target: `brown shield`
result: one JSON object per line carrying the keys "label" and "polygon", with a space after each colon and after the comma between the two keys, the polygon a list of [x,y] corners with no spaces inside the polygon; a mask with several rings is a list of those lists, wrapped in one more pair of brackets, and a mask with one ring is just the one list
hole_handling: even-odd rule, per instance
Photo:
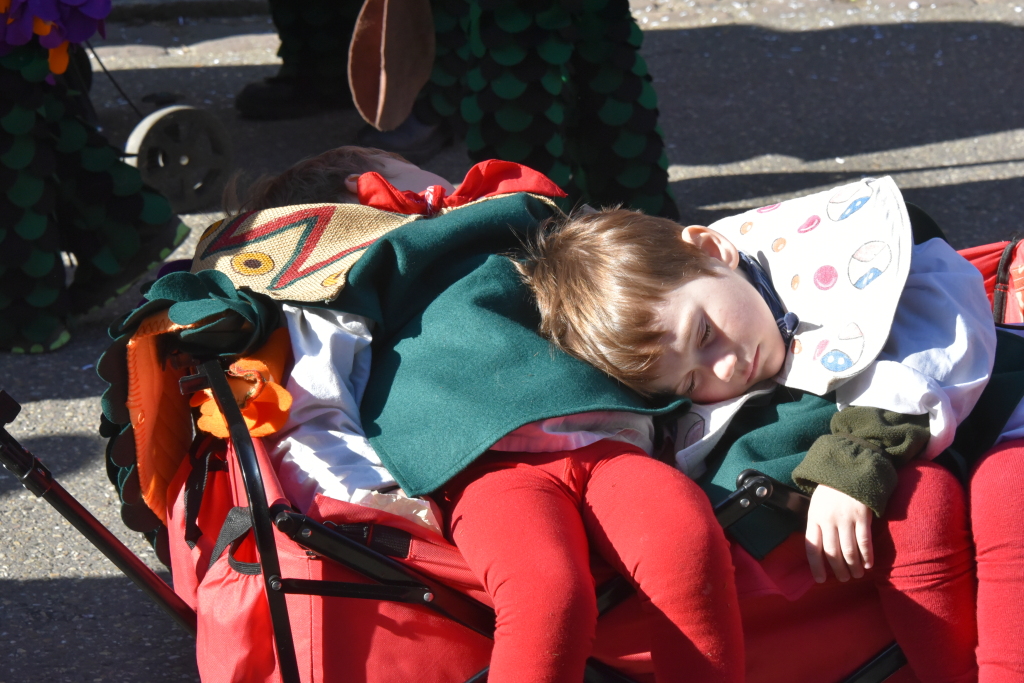
{"label": "brown shield", "polygon": [[430,78],[435,54],[435,36],[429,0],[366,0],[359,14],[350,44],[348,71],[350,87],[357,110],[368,123],[382,131],[392,130],[401,124],[409,115],[419,91]]}

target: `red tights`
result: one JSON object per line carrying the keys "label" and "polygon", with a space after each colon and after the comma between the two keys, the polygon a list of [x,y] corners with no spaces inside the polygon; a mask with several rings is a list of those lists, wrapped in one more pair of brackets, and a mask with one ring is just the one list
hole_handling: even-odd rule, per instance
{"label": "red tights", "polygon": [[[919,679],[924,682],[972,680],[970,650],[975,627],[977,635],[976,662],[978,683],[1019,683],[1024,680],[1024,506],[1024,439],[994,447],[976,466],[970,485],[970,529],[973,533],[973,549],[966,524],[962,491],[950,474],[929,463],[914,463],[901,470],[899,486],[887,510],[886,519],[874,523],[879,574],[891,571],[891,577],[878,583],[886,616]],[[975,613],[971,608],[974,585],[971,576],[971,551],[976,553],[977,588]]]}
{"label": "red tights", "polygon": [[986,455],[978,464],[972,478],[970,490],[971,517],[977,556],[978,591],[977,598],[977,612],[979,639],[977,654],[981,683],[1019,683],[1024,680],[1024,485],[1024,439],[1001,444]]}
{"label": "red tights", "polygon": [[494,602],[498,620],[489,675],[490,683],[579,683],[594,640],[597,612],[589,555],[591,548],[636,585],[647,615],[656,680],[725,683],[744,679],[743,637],[728,545],[704,493],[680,472],[622,443],[603,441],[576,451],[532,454],[490,453],[453,481],[440,497],[448,508],[449,530],[455,544]]}
{"label": "red tights", "polygon": [[888,504],[884,518],[875,521],[873,528],[876,568],[868,575],[874,577],[885,615],[915,674],[922,683],[965,683],[979,680],[974,651],[977,637],[973,606],[975,596],[974,563],[963,488],[947,470],[930,462],[915,461],[900,470],[898,486]]}

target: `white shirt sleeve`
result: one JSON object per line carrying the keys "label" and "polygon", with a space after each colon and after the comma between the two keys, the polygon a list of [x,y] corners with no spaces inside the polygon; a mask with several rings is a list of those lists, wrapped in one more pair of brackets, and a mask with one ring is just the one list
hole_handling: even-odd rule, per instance
{"label": "white shirt sleeve", "polygon": [[395,485],[394,481],[367,440],[361,426],[359,404],[369,375],[371,334],[368,320],[360,316],[326,309],[301,307],[285,304],[282,308],[289,330],[295,363],[285,386],[293,400],[287,424],[275,437],[278,441],[270,452],[281,481],[291,502],[305,511],[317,492],[348,502],[359,489],[377,489]]}
{"label": "white shirt sleeve", "polygon": [[371,356],[371,321],[361,316],[333,310],[283,304],[282,309],[290,334],[294,365],[285,387],[294,399],[284,428],[267,444],[283,490],[290,501],[303,512],[307,511],[318,493],[330,498],[381,510],[404,517],[440,534],[439,513],[430,499],[407,497],[401,490],[385,493],[379,491],[397,485],[366,438],[361,425],[359,406],[369,377]]}
{"label": "white shirt sleeve", "polygon": [[988,382],[995,357],[996,336],[994,323],[980,272],[942,240],[935,239],[914,247],[911,269],[898,306],[886,346],[873,364],[836,390],[839,409],[850,405],[869,406],[906,414],[929,414],[931,438],[923,457],[932,459],[950,445],[959,423],[970,413]]}

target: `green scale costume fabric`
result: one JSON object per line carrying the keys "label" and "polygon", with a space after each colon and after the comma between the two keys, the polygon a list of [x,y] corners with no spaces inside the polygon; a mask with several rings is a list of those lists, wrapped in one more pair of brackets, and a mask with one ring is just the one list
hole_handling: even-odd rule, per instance
{"label": "green scale costume fabric", "polygon": [[[668,187],[667,158],[658,121],[657,99],[645,61],[639,54],[643,34],[631,16],[628,0],[431,0],[437,45],[433,72],[413,111],[423,123],[447,122],[464,135],[470,156],[475,162],[495,158],[522,163],[549,176],[575,199],[599,206],[619,204],[675,219],[679,214]],[[281,38],[282,76],[297,76],[325,95],[334,96],[346,84],[347,47],[361,2],[322,0],[271,0],[272,16]]]}
{"label": "green scale costume fabric", "polygon": [[475,161],[493,157],[519,162],[545,173],[576,199],[600,206],[621,204],[653,214],[675,218],[679,215],[667,185],[667,158],[657,120],[657,98],[644,60],[638,53],[643,34],[632,18],[627,0],[583,0],[579,2],[516,2],[512,0],[472,1],[468,18],[468,60],[459,112],[467,125],[466,144]]}
{"label": "green scale costume fabric", "polygon": [[[57,349],[71,338],[66,325],[69,315],[86,312],[124,291],[135,278],[164,259],[189,232],[172,213],[166,199],[143,185],[137,169],[120,161],[118,151],[76,113],[75,98],[84,96],[70,91],[61,78],[51,83],[46,51],[34,41],[0,58],[0,350],[35,353]],[[67,288],[61,252],[74,253],[78,263],[73,284]]]}

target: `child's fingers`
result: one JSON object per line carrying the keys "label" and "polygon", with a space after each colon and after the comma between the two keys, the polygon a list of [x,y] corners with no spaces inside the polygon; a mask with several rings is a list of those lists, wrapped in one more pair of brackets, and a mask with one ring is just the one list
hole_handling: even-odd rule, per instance
{"label": "child's fingers", "polygon": [[843,556],[843,551],[838,529],[834,525],[829,525],[821,529],[822,535],[822,545],[826,557],[837,579],[842,582],[848,581],[850,577],[848,566]]}
{"label": "child's fingers", "polygon": [[864,573],[857,534],[857,527],[852,523],[842,525],[839,531],[840,539],[842,547],[842,554],[850,574],[853,578],[858,579],[863,577]]}
{"label": "child's fingers", "polygon": [[817,583],[824,583],[827,577],[822,550],[822,538],[820,526],[809,522],[805,534],[805,549],[812,576]]}
{"label": "child's fingers", "polygon": [[865,570],[870,569],[873,565],[873,545],[871,527],[871,520],[870,516],[865,520],[859,521],[857,525],[857,541],[861,556],[863,559],[863,565]]}

